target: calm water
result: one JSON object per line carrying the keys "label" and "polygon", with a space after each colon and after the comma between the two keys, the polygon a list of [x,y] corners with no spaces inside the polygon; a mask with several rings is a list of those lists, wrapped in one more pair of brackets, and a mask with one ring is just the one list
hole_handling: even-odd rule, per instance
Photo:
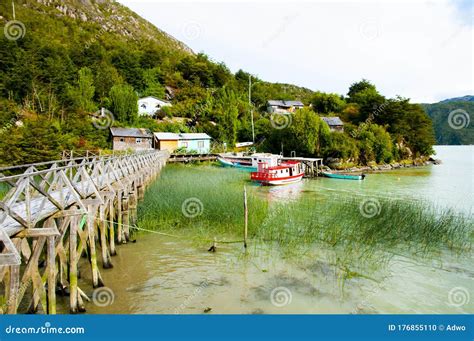
{"label": "calm water", "polygon": [[[208,253],[206,247],[155,234],[139,234],[137,243],[120,246],[118,255],[113,258],[114,269],[101,271],[105,282],[114,295],[113,303],[103,307],[87,304],[88,313],[221,313],[242,313],[246,314],[281,313],[474,313],[474,261],[472,254],[459,257],[446,253],[441,258],[417,260],[399,256],[393,257],[387,265],[374,271],[371,277],[355,277],[342,282],[332,264],[338,255],[331,249],[319,248],[308,251],[307,257],[295,260],[282,258],[271,246],[251,246],[246,254],[239,244],[220,245],[217,253]],[[271,202],[285,200],[301,200],[315,192],[334,197],[341,195],[388,197],[398,200],[421,200],[430,202],[441,208],[450,208],[460,214],[473,213],[474,146],[450,147],[436,147],[437,157],[443,160],[442,165],[411,169],[405,169],[370,175],[362,182],[322,179],[305,180],[301,183],[286,187],[260,187],[254,190]],[[89,288],[89,270],[84,268],[82,280],[83,289]]]}

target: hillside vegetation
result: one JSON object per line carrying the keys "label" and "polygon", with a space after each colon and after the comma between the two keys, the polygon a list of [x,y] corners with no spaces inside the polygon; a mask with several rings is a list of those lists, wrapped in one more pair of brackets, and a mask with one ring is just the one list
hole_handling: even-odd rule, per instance
{"label": "hillside vegetation", "polygon": [[[108,129],[100,129],[93,125],[91,115],[103,107],[109,109],[116,118],[112,125],[149,128],[156,131],[191,132],[206,132],[218,143],[226,142],[231,148],[237,141],[252,141],[251,111],[254,112],[255,132],[258,149],[275,152],[296,151],[298,155],[333,157],[353,164],[382,163],[431,154],[434,137],[431,121],[420,106],[402,98],[388,99],[378,92],[375,85],[365,80],[353,83],[346,96],[317,92],[290,84],[269,83],[252,76],[252,105],[248,105],[248,73],[240,70],[234,74],[222,63],[215,62],[203,53],[195,54],[185,45],[152,25],[120,4],[111,1],[75,0],[60,1],[44,0],[16,1],[16,20],[23,22],[25,29],[24,36],[14,40],[2,34],[0,48],[0,164],[6,165],[41,161],[57,158],[63,149],[87,149],[110,148]],[[155,120],[138,116],[136,98],[149,95],[160,97],[170,96],[173,106],[160,113],[160,117],[187,117],[185,121]],[[301,100],[307,107],[288,117],[274,117],[263,112],[268,99]],[[319,116],[339,115],[345,123],[345,133],[331,132]],[[4,27],[12,18],[11,3],[1,2],[0,7],[0,21]]]}
{"label": "hillside vegetation", "polygon": [[430,104],[422,104],[425,110],[432,120],[436,136],[436,143],[442,145],[465,145],[474,144],[474,120],[474,96],[465,96],[461,102],[459,99],[447,100],[438,103]]}

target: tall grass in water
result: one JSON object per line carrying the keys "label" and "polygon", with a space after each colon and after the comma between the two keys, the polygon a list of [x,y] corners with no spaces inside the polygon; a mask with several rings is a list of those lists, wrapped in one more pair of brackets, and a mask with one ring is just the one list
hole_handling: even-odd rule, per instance
{"label": "tall grass in water", "polygon": [[11,188],[8,184],[1,182],[0,183],[0,200],[3,199],[10,189]]}
{"label": "tall grass in water", "polygon": [[302,245],[314,242],[322,242],[337,248],[356,251],[362,256],[368,256],[378,251],[388,251],[406,254],[428,255],[443,249],[450,249],[458,253],[471,251],[474,231],[473,216],[460,216],[449,210],[440,211],[425,203],[383,199],[376,199],[376,210],[369,213],[364,211],[364,199],[349,197],[339,197],[335,200],[325,196],[310,196],[297,202],[275,207],[258,232],[258,236],[264,240],[275,240],[284,247],[297,248]]}
{"label": "tall grass in water", "polygon": [[[406,202],[377,199],[377,208],[374,215],[364,213],[363,200],[346,196],[334,197],[325,193],[303,194],[297,201],[285,202],[269,206],[266,200],[254,192],[256,188],[247,183],[249,196],[249,236],[255,240],[276,243],[282,251],[298,254],[320,242],[340,251],[339,256],[358,261],[389,251],[396,253],[427,255],[448,248],[457,252],[471,252],[474,228],[472,216],[460,216],[449,210],[440,211],[423,202]],[[205,239],[242,238],[243,222],[243,186],[248,180],[249,174],[241,171],[210,166],[168,165],[164,171],[161,178],[148,189],[144,200],[139,207],[140,227],[154,230],[158,229],[180,234],[184,237]],[[200,214],[194,217],[188,217],[183,212],[183,203],[190,198],[197,198],[202,204]]]}
{"label": "tall grass in water", "polygon": [[[189,238],[213,239],[215,237],[220,238],[242,238],[244,221],[243,202],[243,187],[249,177],[248,173],[232,169],[224,169],[207,164],[199,166],[185,165],[168,165],[164,170],[159,180],[149,187],[145,195],[145,199],[139,206],[139,227],[154,230],[159,229],[177,234],[184,233]],[[263,222],[267,214],[267,203],[259,199],[249,191],[248,196],[249,211],[251,215],[249,222],[249,230],[256,230]]]}

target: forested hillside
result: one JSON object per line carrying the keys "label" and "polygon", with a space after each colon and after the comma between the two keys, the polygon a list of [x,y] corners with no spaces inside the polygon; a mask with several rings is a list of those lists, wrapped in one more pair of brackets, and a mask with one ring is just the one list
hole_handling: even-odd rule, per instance
{"label": "forested hillside", "polygon": [[[388,99],[378,92],[374,85],[364,80],[352,84],[346,96],[313,91],[293,85],[271,83],[252,77],[252,105],[248,105],[248,90],[249,74],[241,70],[234,74],[222,63],[215,62],[203,53],[195,54],[188,47],[144,20],[120,4],[111,1],[75,0],[60,1],[44,0],[16,1],[16,20],[23,24],[1,36],[0,53],[0,164],[5,165],[40,161],[57,158],[61,150],[110,148],[109,131],[92,124],[92,115],[104,106],[114,114],[114,126],[145,127],[157,131],[206,132],[218,143],[226,142],[230,148],[238,141],[251,141],[252,136],[250,112],[254,113],[256,142],[259,150],[288,153],[294,150],[299,155],[333,157],[352,163],[387,162],[430,154],[434,138],[431,122],[421,107],[402,98]],[[137,98],[150,95],[162,98],[168,95],[173,105],[160,113],[161,118],[185,117],[189,120],[154,120],[137,116]],[[290,117],[272,117],[264,112],[265,102],[270,99],[301,100],[307,107]],[[345,123],[345,133],[331,132],[320,116],[339,115]],[[10,2],[1,2],[0,7],[0,21],[2,28],[12,22],[13,14]]]}
{"label": "forested hillside", "polygon": [[466,96],[459,99],[450,99],[442,101],[438,103],[430,104],[422,104],[425,110],[432,120],[436,136],[436,143],[442,145],[465,145],[474,144],[474,122],[470,121],[474,118],[474,96]]}

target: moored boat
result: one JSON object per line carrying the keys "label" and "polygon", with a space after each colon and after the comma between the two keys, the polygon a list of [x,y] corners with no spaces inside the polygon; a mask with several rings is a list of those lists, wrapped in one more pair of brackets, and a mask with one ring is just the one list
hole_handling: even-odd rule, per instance
{"label": "moored boat", "polygon": [[266,163],[270,166],[277,166],[281,157],[280,155],[271,154],[265,153],[256,153],[248,156],[228,154],[221,154],[217,157],[217,161],[224,167],[233,167],[246,170],[253,171],[257,171],[258,168],[258,164],[262,162]]}
{"label": "moored boat", "polygon": [[323,175],[329,178],[339,179],[352,180],[365,180],[363,179],[367,176],[364,174],[352,174],[338,173],[322,172]]}
{"label": "moored boat", "polygon": [[276,166],[270,166],[264,162],[259,162],[257,172],[251,172],[251,180],[258,182],[263,185],[281,185],[290,184],[301,181],[304,175],[304,171],[302,166],[300,162],[296,161],[287,161],[283,162]]}

